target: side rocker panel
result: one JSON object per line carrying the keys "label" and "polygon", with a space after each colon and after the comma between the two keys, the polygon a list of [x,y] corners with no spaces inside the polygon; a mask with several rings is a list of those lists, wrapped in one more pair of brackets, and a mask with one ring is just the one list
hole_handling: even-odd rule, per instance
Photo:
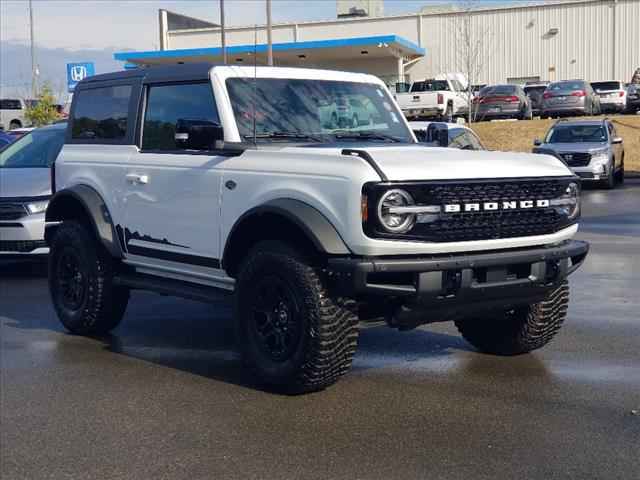
{"label": "side rocker panel", "polygon": [[105,203],[99,194],[91,187],[84,185],[77,185],[70,188],[58,191],[51,200],[46,213],[46,222],[54,222],[66,220],[72,212],[69,208],[69,205],[79,205],[86,215],[90,220],[96,236],[103,244],[109,253],[116,258],[123,258],[123,251],[115,228],[110,214]]}

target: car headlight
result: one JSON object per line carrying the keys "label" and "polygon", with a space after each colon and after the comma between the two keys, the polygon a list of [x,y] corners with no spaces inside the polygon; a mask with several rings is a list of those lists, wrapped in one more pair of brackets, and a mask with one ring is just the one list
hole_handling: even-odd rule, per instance
{"label": "car headlight", "polygon": [[600,151],[598,152],[594,152],[591,157],[591,161],[594,165],[603,164],[603,165],[608,163],[609,161],[609,156],[607,151]]}
{"label": "car headlight", "polygon": [[414,225],[416,220],[416,213],[413,212],[411,207],[414,206],[414,201],[410,194],[404,190],[398,189],[394,189],[388,191],[383,194],[378,203],[378,209],[377,207],[379,221],[386,230],[392,233],[405,233],[411,229]]}
{"label": "car headlight", "polygon": [[580,210],[580,189],[577,183],[572,182],[567,187],[564,194],[558,198],[550,200],[549,204],[559,213],[567,217],[567,219],[572,220],[578,217]]}
{"label": "car headlight", "polygon": [[36,214],[41,213],[46,211],[49,201],[47,200],[42,200],[44,201],[40,201],[29,203],[26,206],[30,214]]}
{"label": "car headlight", "polygon": [[600,151],[592,153],[591,160],[591,167],[598,170],[604,174],[606,167],[609,163],[609,157],[608,152],[604,151]]}

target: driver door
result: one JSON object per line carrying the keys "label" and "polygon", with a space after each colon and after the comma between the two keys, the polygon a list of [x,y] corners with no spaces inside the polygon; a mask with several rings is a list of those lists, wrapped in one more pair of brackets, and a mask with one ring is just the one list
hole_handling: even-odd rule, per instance
{"label": "driver door", "polygon": [[141,149],[132,155],[121,181],[127,185],[124,199],[125,223],[122,227],[129,261],[168,271],[205,275],[220,273],[220,193],[221,173],[218,167],[226,158],[213,149],[196,146],[189,142],[189,135],[182,130],[185,124],[219,126],[219,119],[210,82],[147,85],[142,134]]}

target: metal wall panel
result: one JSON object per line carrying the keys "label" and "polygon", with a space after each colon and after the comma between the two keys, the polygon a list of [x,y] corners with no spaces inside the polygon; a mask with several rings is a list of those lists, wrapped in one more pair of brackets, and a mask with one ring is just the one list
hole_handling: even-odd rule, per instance
{"label": "metal wall panel", "polygon": [[[472,30],[484,46],[482,67],[477,83],[499,83],[511,78],[539,77],[543,80],[582,78],[591,81],[610,79],[629,81],[634,69],[640,67],[640,0],[589,0],[582,2],[569,2],[528,7],[518,7],[476,11],[471,13]],[[465,16],[459,12],[433,15],[408,15],[391,17],[340,20],[274,25],[274,42],[306,41],[396,34],[427,49],[426,57],[408,67],[406,73],[413,79],[436,75],[440,73],[461,71],[464,58],[457,29]],[[170,49],[219,46],[219,32],[204,29],[196,31],[168,32]],[[227,29],[227,45],[246,45],[254,42],[254,27],[236,27]],[[258,30],[258,43],[266,43],[266,33],[262,25]],[[397,74],[397,66],[388,65],[390,76]],[[375,74],[381,75],[380,68],[375,68]]]}

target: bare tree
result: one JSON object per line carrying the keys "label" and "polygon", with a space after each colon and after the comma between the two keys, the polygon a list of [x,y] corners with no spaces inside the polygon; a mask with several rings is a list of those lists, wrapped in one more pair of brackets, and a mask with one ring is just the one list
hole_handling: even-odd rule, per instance
{"label": "bare tree", "polygon": [[452,19],[455,36],[456,58],[457,69],[464,75],[467,81],[466,97],[468,110],[467,119],[468,123],[472,123],[475,119],[475,113],[473,109],[473,94],[472,87],[477,84],[490,55],[490,48],[493,38],[493,34],[489,28],[483,30],[474,27],[474,12],[478,9],[474,6],[474,2],[466,2],[461,5],[460,13],[455,14]]}

